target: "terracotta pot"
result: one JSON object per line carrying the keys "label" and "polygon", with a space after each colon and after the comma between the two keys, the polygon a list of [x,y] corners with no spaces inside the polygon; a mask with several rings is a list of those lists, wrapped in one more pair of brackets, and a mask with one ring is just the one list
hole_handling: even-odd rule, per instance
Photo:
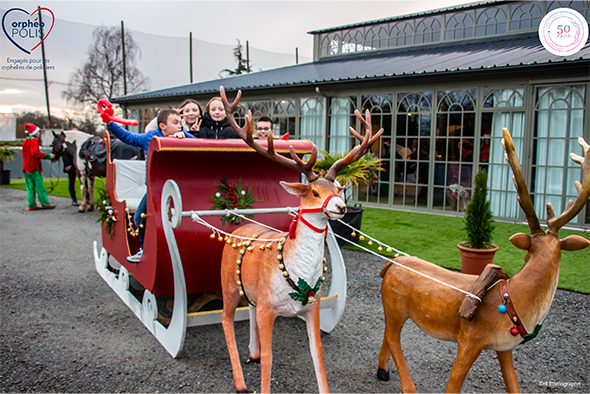
{"label": "terracotta pot", "polygon": [[460,251],[462,272],[467,274],[480,275],[486,265],[492,263],[495,254],[499,247],[493,244],[487,244],[493,247],[492,249],[473,249],[462,246],[465,242],[462,242],[456,245]]}

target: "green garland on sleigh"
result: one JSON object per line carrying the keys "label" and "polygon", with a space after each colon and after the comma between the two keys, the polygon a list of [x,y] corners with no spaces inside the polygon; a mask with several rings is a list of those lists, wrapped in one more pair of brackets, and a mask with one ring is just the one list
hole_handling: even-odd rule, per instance
{"label": "green garland on sleigh", "polygon": [[96,204],[96,211],[94,215],[99,214],[100,216],[96,222],[102,225],[106,224],[106,230],[108,235],[112,240],[112,235],[114,231],[114,227],[117,220],[114,215],[114,212],[111,206],[109,197],[106,189],[102,188],[98,190],[98,201]]}
{"label": "green garland on sleigh", "polygon": [[[218,191],[213,195],[211,197],[215,202],[211,209],[214,210],[253,209],[252,203],[262,201],[253,198],[252,192],[250,187],[246,190],[242,190],[241,179],[238,181],[237,185],[229,181],[227,177],[225,177],[220,180],[222,185],[215,187]],[[224,226],[227,221],[234,224],[239,224],[242,218],[232,215],[228,216],[221,216],[222,225]],[[243,215],[248,218],[253,217],[250,215]]]}

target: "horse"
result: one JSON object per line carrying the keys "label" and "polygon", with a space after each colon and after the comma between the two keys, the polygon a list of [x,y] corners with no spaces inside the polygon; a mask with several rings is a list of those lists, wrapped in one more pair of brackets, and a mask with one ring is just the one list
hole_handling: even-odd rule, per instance
{"label": "horse", "polygon": [[[96,144],[102,144],[102,138],[77,130],[68,130],[57,134],[52,131],[54,138],[52,145],[52,151],[55,155],[54,161],[57,161],[66,151],[73,156],[76,169],[76,173],[80,181],[82,200],[79,208],[79,212],[93,211],[95,203],[94,198],[94,185],[96,177],[106,177],[106,162],[97,159],[87,152],[89,146]],[[131,159],[138,156],[140,148],[131,147],[118,140],[112,140],[111,145],[112,158],[117,159]],[[115,149],[116,146],[121,149]]]}

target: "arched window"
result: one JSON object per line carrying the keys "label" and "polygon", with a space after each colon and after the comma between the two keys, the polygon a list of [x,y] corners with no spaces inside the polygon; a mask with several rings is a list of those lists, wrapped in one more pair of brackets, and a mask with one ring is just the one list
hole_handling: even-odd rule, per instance
{"label": "arched window", "polygon": [[511,14],[510,31],[526,29],[538,28],[539,25],[542,18],[541,8],[537,5],[541,3],[528,2],[519,5],[513,9]]}
{"label": "arched window", "polygon": [[[371,149],[372,155],[377,158],[381,158],[382,162],[381,167],[383,170],[377,172],[377,179],[371,179],[368,184],[359,186],[355,191],[357,196],[357,201],[389,205],[391,149],[391,129],[392,119],[391,115],[392,101],[392,94],[363,94],[361,97],[362,107],[361,112],[365,117],[365,111],[370,110],[372,131],[373,135],[378,132],[381,127],[385,130],[382,136],[374,144]],[[366,133],[366,129],[356,129],[363,137]]]}
{"label": "arched window", "polygon": [[478,37],[502,34],[506,33],[506,19],[505,6],[501,7],[495,7],[477,10],[477,17],[475,31],[475,36]]}
{"label": "arched window", "polygon": [[388,34],[387,29],[383,26],[377,25],[379,26],[374,26],[366,33],[365,49],[381,49],[387,47],[387,42]]}
{"label": "arched window", "polygon": [[471,15],[467,12],[463,12],[447,16],[447,21],[445,29],[445,40],[449,40],[469,38],[473,37],[473,19]]}
{"label": "arched window", "polygon": [[517,201],[518,196],[512,180],[512,173],[509,165],[505,158],[505,153],[502,143],[502,128],[507,128],[511,133],[517,156],[522,158],[524,140],[525,118],[524,95],[524,88],[506,89],[485,90],[481,119],[481,129],[479,138],[478,159],[479,168],[487,172],[491,208],[494,216],[502,217],[517,221],[521,213]]}
{"label": "arched window", "polygon": [[399,22],[393,24],[390,30],[389,34],[388,47],[399,47],[403,46],[412,45],[413,41],[413,29],[411,24],[407,22]]}
{"label": "arched window", "polygon": [[321,41],[321,56],[327,56],[336,55],[340,53],[340,45],[341,41],[340,36],[341,35],[336,32],[332,33],[324,34],[323,33]]}
{"label": "arched window", "polygon": [[295,128],[296,124],[295,109],[295,104],[294,100],[283,99],[283,100],[273,102],[273,114],[272,118],[274,122],[275,134],[279,136],[289,133],[291,136],[295,137]]}
{"label": "arched window", "polygon": [[325,149],[323,141],[324,119],[324,103],[323,99],[317,98],[302,98],[300,101],[300,116],[299,139],[308,139],[315,144],[318,149]]}
{"label": "arched window", "polygon": [[431,135],[432,103],[432,92],[411,92],[397,94],[396,128],[392,143],[391,154],[392,159],[393,205],[400,205],[426,208],[428,204],[428,180],[430,175]]}
{"label": "arched window", "polygon": [[[584,85],[573,86],[539,87],[536,91],[535,122],[533,139],[531,192],[536,211],[540,219],[546,219],[545,205],[551,202],[557,215],[564,211],[568,199],[576,199],[577,191],[574,185],[574,181],[580,181],[582,177],[580,166],[573,162],[568,155],[572,152],[581,155],[581,148],[577,142],[578,138],[583,136],[584,114],[586,91]],[[584,221],[579,218],[572,221],[581,225]],[[585,223],[589,222],[587,215]]]}
{"label": "arched window", "polygon": [[471,194],[473,171],[475,136],[475,106],[476,88],[462,91],[439,91],[437,95],[438,99],[437,121],[436,125],[433,209],[464,212],[466,205],[471,200]]}
{"label": "arched window", "polygon": [[416,20],[417,24],[416,23],[415,39],[414,43],[417,44],[437,42],[440,41],[441,37],[440,32],[441,28],[440,17],[434,17],[421,19]]}

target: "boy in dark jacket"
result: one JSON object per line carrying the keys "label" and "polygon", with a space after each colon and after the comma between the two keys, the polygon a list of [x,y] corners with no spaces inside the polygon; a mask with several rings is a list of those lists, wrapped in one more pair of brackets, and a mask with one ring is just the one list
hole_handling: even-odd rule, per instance
{"label": "boy in dark jacket", "polygon": [[[142,134],[135,134],[128,131],[111,121],[105,115],[102,120],[107,123],[107,127],[108,131],[115,135],[118,139],[127,144],[138,147],[143,148],[147,155],[148,150],[151,139],[155,136],[162,137],[185,138],[196,138],[192,135],[182,130],[181,122],[181,118],[177,111],[168,109],[160,112],[157,117],[158,129]],[[134,216],[134,222],[139,231],[139,235],[141,247],[140,251],[136,254],[127,258],[127,261],[131,263],[138,263],[141,259],[143,251],[143,246],[145,231],[145,221],[147,210],[147,193],[143,197]],[[147,173],[146,175],[146,185],[147,183]]]}

